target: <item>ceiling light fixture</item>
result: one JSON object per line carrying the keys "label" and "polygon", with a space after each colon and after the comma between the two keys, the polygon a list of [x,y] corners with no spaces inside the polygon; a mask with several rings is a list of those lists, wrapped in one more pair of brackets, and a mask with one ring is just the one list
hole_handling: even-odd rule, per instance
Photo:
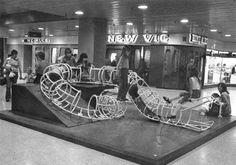
{"label": "ceiling light fixture", "polygon": [[12,29],[9,29],[10,32],[14,32],[16,30]]}
{"label": "ceiling light fixture", "polygon": [[38,30],[44,30],[44,28],[40,27],[39,26]]}
{"label": "ceiling light fixture", "polygon": [[181,23],[185,23],[185,24],[189,22],[189,20],[185,18],[180,20]]}
{"label": "ceiling light fixture", "polygon": [[231,37],[231,34],[225,34],[225,37]]}
{"label": "ceiling light fixture", "polygon": [[85,13],[82,11],[76,11],[75,14],[78,15],[83,15]]}
{"label": "ceiling light fixture", "polygon": [[139,5],[138,8],[142,10],[144,10],[148,9],[148,6],[146,5]]}
{"label": "ceiling light fixture", "polygon": [[75,25],[75,28],[79,28],[79,25]]}
{"label": "ceiling light fixture", "polygon": [[169,32],[166,30],[162,30],[162,34],[163,33],[165,34]]}
{"label": "ceiling light fixture", "polygon": [[217,29],[210,29],[211,32],[217,32]]}
{"label": "ceiling light fixture", "polygon": [[126,25],[131,26],[134,24],[131,22],[127,22]]}
{"label": "ceiling light fixture", "polygon": [[49,34],[50,37],[53,37],[53,34]]}

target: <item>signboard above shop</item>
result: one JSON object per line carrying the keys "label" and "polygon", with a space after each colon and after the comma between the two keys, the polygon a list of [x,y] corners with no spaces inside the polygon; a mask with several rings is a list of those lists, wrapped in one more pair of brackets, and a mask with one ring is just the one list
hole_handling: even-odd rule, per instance
{"label": "signboard above shop", "polygon": [[169,35],[167,34],[145,34],[141,35],[135,34],[110,34],[109,36],[108,34],[108,38],[107,42],[110,44],[153,44],[168,43],[169,39]]}
{"label": "signboard above shop", "polygon": [[110,44],[115,44],[120,45],[118,44],[124,45],[122,44],[137,45],[157,45],[161,44],[176,45],[186,45],[203,47],[204,46],[207,44],[208,38],[204,36],[199,35],[190,33],[191,34],[186,33],[180,34],[172,34],[152,33],[147,33],[145,34],[109,34],[107,38],[107,43]]}
{"label": "signboard above shop", "polygon": [[47,38],[25,38],[21,41],[25,44],[43,44],[50,43],[50,40]]}
{"label": "signboard above shop", "polygon": [[204,36],[199,35],[191,33],[189,35],[189,43],[202,45],[206,45],[208,40],[208,38]]}

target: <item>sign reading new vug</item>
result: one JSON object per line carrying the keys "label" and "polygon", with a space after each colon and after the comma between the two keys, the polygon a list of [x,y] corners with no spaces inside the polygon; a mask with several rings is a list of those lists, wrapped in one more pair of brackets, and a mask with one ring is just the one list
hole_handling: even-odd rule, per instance
{"label": "sign reading new vug", "polygon": [[135,34],[124,34],[126,35],[119,34],[116,34],[112,35],[108,35],[108,40],[106,41],[110,44],[137,44],[137,42],[140,43],[144,44],[159,43],[168,43],[169,39],[169,35],[167,34],[145,34],[141,35]]}

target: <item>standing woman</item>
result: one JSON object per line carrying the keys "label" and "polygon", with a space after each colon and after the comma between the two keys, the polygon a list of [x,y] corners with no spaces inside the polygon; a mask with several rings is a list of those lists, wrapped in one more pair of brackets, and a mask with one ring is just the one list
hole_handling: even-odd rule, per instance
{"label": "standing woman", "polygon": [[9,102],[11,98],[11,88],[13,83],[15,84],[17,82],[18,76],[18,70],[20,74],[20,79],[22,79],[21,63],[17,57],[18,53],[17,51],[13,49],[11,52],[10,58],[9,56],[4,62],[3,67],[5,68],[6,82],[6,94],[5,96],[6,102]]}

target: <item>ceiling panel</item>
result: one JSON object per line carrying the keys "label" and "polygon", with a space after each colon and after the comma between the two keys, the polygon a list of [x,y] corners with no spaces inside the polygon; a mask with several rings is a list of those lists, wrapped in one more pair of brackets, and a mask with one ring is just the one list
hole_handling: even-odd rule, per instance
{"label": "ceiling panel", "polygon": [[[2,15],[34,11],[52,14],[55,16],[59,16],[63,19],[68,20],[68,24],[77,24],[79,23],[73,20],[79,20],[79,17],[73,13],[77,10],[83,10],[85,14],[80,17],[89,17],[91,18],[96,17],[108,19],[108,33],[133,32],[131,33],[159,32],[164,29],[168,30],[171,33],[180,33],[194,31],[218,40],[230,42],[236,42],[236,16],[236,5],[235,0],[148,0],[144,1],[136,0],[69,0],[21,0],[0,0],[1,2],[0,10]],[[58,21],[48,22],[45,17],[45,21],[39,20],[39,22],[44,22],[44,26],[57,35],[65,35],[67,30],[59,30],[61,29],[65,29],[66,21]],[[29,21],[29,22],[21,25],[25,29],[24,33],[29,29],[34,29],[36,25]],[[148,5],[148,9],[144,11],[137,9],[138,4],[144,4]],[[187,18],[191,21],[185,25],[180,24],[179,21],[182,18]],[[220,31],[216,33],[208,32],[210,28],[216,28]],[[135,24],[131,27],[127,27],[126,24],[129,20]],[[17,26],[12,24],[8,25],[1,24],[2,26],[6,26],[10,28],[16,28]],[[232,37],[228,38],[223,37],[227,33],[232,34]],[[74,25],[70,28],[67,28],[71,36]],[[14,34],[10,34],[15,36],[23,34],[17,34],[17,28]],[[57,27],[52,25],[57,24]]]}

